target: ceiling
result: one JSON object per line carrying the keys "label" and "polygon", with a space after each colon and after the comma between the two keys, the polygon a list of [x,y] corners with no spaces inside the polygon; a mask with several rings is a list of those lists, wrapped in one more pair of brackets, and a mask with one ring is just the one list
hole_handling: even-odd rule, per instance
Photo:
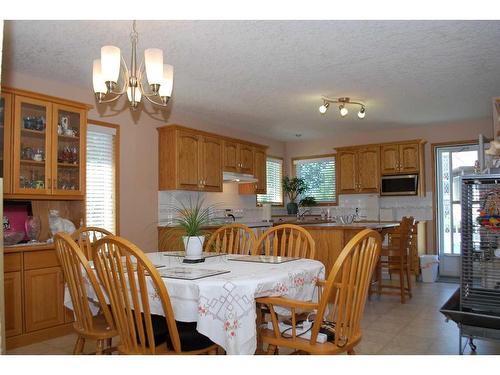
{"label": "ceiling", "polygon": [[[303,139],[340,135],[346,130],[363,130],[424,125],[430,123],[456,121],[491,117],[491,97],[500,96],[500,21],[138,21],[139,50],[150,47],[163,48],[166,61],[175,67],[172,112],[185,112],[202,119],[282,141],[296,139],[296,134],[301,134]],[[120,47],[127,62],[130,56],[129,34],[131,29],[131,21],[9,21],[5,23],[3,69],[81,86],[92,90],[91,75],[92,60],[99,57],[101,45],[112,44]],[[359,120],[354,109],[344,119],[332,108],[323,116],[318,113],[321,95],[334,97],[345,96],[363,100],[368,105],[365,120]]]}

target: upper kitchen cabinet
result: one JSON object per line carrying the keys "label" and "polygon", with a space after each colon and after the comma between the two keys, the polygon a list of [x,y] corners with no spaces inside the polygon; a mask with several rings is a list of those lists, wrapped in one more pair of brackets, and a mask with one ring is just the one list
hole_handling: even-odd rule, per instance
{"label": "upper kitchen cabinet", "polygon": [[339,189],[339,194],[374,193],[379,192],[379,183],[380,179],[379,166],[379,146],[367,146],[365,147],[357,147],[345,149],[339,149],[337,156],[338,163]]}
{"label": "upper kitchen cabinet", "polygon": [[173,126],[163,127],[158,129],[159,135],[159,190],[182,190],[205,191],[222,191],[222,141],[214,137],[208,136],[195,130]]}
{"label": "upper kitchen cabinet", "polygon": [[87,105],[34,93],[12,89],[4,89],[6,93],[2,96],[12,101],[12,116],[6,112],[7,100],[4,101],[4,138],[11,140],[8,146],[4,141],[4,173],[5,197],[13,199],[21,198],[32,199],[83,199],[85,192],[85,143],[86,133]]}
{"label": "upper kitchen cabinet", "polygon": [[[217,192],[222,192],[223,180],[223,171],[254,174],[254,167],[258,160],[259,168],[264,168],[264,172],[259,169],[258,173],[265,183],[265,147],[259,145],[224,137],[178,125],[170,125],[158,128],[159,138],[159,190],[183,190]],[[266,191],[260,185],[258,191]],[[262,155],[262,151],[255,153],[256,149],[264,150]]]}
{"label": "upper kitchen cabinet", "polygon": [[254,148],[248,144],[244,144],[232,141],[224,141],[224,171],[229,172],[250,174],[254,174]]}
{"label": "upper kitchen cabinet", "polygon": [[0,175],[3,179],[3,191],[5,195],[11,193],[11,171],[12,163],[11,158],[12,154],[11,150],[12,138],[11,140],[12,132],[12,94],[2,92],[0,95],[0,148],[1,146],[0,155],[1,160],[0,165]]}
{"label": "upper kitchen cabinet", "polygon": [[391,144],[385,144],[381,146],[381,174],[386,175],[412,173],[418,173],[420,169],[420,160],[423,149],[423,143],[419,141],[410,141],[410,142]]}
{"label": "upper kitchen cabinet", "polygon": [[254,169],[253,174],[257,181],[256,183],[247,183],[239,184],[239,194],[267,194],[267,154],[265,148],[255,147],[253,154],[254,155],[253,166]]}
{"label": "upper kitchen cabinet", "polygon": [[201,151],[201,172],[203,188],[204,191],[213,191],[215,192],[222,191],[222,176],[221,172],[222,160],[222,145],[223,141],[215,137],[203,136],[202,135],[201,140],[202,153]]}

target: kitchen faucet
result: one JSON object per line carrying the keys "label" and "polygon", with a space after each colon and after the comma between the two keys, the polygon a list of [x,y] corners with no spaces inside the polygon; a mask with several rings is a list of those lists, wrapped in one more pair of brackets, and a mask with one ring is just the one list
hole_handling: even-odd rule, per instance
{"label": "kitchen faucet", "polygon": [[298,220],[302,220],[303,219],[305,214],[311,211],[309,210],[311,209],[307,209],[305,210],[300,214],[301,213],[297,212],[297,218]]}

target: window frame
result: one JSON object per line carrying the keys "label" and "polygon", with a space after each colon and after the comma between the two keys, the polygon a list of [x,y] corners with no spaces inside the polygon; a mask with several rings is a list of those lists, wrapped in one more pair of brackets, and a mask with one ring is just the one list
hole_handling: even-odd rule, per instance
{"label": "window frame", "polygon": [[339,204],[338,182],[339,172],[338,173],[337,155],[335,152],[330,154],[311,155],[305,156],[295,157],[291,158],[292,176],[297,177],[296,166],[295,162],[297,161],[314,159],[329,158],[333,158],[335,163],[335,202],[329,201],[317,202],[317,206],[338,206]]}
{"label": "window frame", "polygon": [[[285,175],[285,171],[284,158],[282,157],[270,155],[266,155],[266,190],[267,188],[267,159],[269,158],[274,159],[281,160],[281,176],[282,180]],[[281,203],[271,203],[272,208],[273,207],[284,207],[285,205],[285,194],[283,188],[282,189],[281,193],[282,198],[281,199]],[[256,207],[261,207],[263,203],[270,203],[268,202],[258,202],[258,194],[255,195],[256,201]],[[280,184],[282,184],[282,181],[280,181]]]}
{"label": "window frame", "polygon": [[[116,132],[115,137],[115,231],[115,235],[118,236],[120,235],[120,126],[116,124],[105,122],[99,120],[87,119],[87,124],[111,128],[115,129]],[[86,222],[86,214],[85,216],[85,224]],[[86,188],[87,191],[87,185]]]}

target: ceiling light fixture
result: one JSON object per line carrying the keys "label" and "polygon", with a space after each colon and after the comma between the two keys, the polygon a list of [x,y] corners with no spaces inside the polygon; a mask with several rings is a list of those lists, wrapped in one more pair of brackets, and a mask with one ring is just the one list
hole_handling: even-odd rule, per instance
{"label": "ceiling light fixture", "polygon": [[348,114],[348,109],[344,106],[346,105],[342,104],[339,107],[339,111],[341,116],[344,117]]}
{"label": "ceiling light fixture", "polygon": [[319,107],[319,111],[321,114],[325,114],[327,112],[329,105],[329,103],[328,102],[324,102],[324,104]]}
{"label": "ceiling light fixture", "polygon": [[363,119],[366,114],[366,107],[364,103],[360,101],[350,99],[349,97],[334,98],[322,97],[323,103],[324,104],[319,107],[319,111],[321,114],[325,114],[330,104],[330,103],[334,103],[339,104],[339,111],[341,116],[343,117],[347,116],[349,112],[348,105],[356,105],[361,107],[358,113],[358,118]]}
{"label": "ceiling light fixture", "polygon": [[93,61],[93,89],[99,103],[107,103],[115,101],[125,94],[128,98],[132,110],[136,110],[143,97],[155,106],[166,107],[172,94],[173,86],[173,66],[163,63],[163,51],[155,48],[149,48],[144,51],[144,60],[137,66],[137,52],[138,34],[136,30],[136,21],[133,21],[133,30],[130,35],[132,47],[130,68],[129,70],[118,47],[112,46],[102,46],[101,51],[101,58]]}
{"label": "ceiling light fixture", "polygon": [[366,107],[362,106],[358,113],[358,117],[361,119],[363,119],[364,118],[366,114],[365,108]]}

